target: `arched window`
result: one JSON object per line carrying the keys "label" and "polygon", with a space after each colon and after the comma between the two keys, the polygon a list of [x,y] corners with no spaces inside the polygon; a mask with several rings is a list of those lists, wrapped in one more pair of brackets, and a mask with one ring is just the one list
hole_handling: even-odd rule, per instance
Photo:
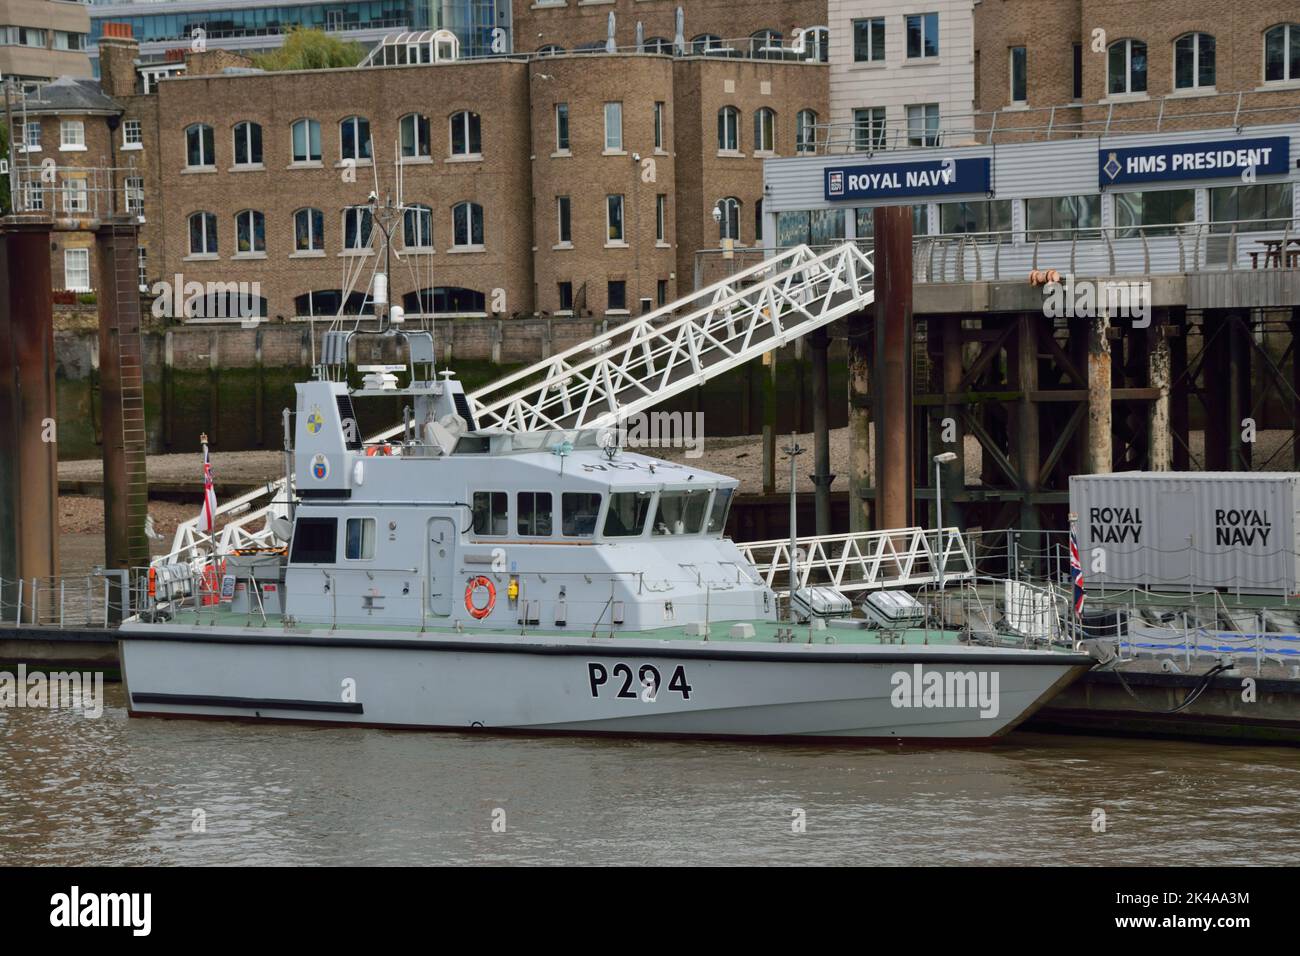
{"label": "arched window", "polygon": [[237,239],[236,254],[245,254],[264,253],[266,249],[265,236],[265,218],[262,212],[254,210],[245,210],[236,214],[236,233]]}
{"label": "arched window", "polygon": [[423,205],[415,204],[407,207],[403,214],[403,246],[408,249],[433,249],[432,230],[432,208]]}
{"label": "arched window", "polygon": [[804,29],[804,48],[802,56],[805,61],[827,63],[829,58],[829,32],[827,27],[821,26],[815,26]]}
{"label": "arched window", "polygon": [[1300,80],[1300,22],[1276,25],[1264,33],[1264,79],[1269,82],[1293,81]]}
{"label": "arched window", "polygon": [[295,297],[295,316],[333,316],[339,314],[342,301],[342,290],[334,289],[314,290]]}
{"label": "arched window", "polygon": [[400,119],[400,131],[401,153],[403,158],[430,157],[430,126],[428,118],[419,114],[408,114]]}
{"label": "arched window", "polygon": [[371,159],[371,144],[370,125],[368,119],[358,116],[350,116],[340,122],[340,151],[342,159],[358,161]]}
{"label": "arched window", "polygon": [[754,112],[754,149],[756,153],[775,153],[776,112],[770,108],[764,107]]}
{"label": "arched window", "polygon": [[1188,89],[1211,88],[1216,85],[1216,42],[1214,36],[1204,33],[1190,33],[1178,38],[1175,42],[1174,71],[1174,84],[1176,89]]}
{"label": "arched window", "polygon": [[363,250],[369,248],[373,223],[370,210],[365,207],[349,207],[344,210],[343,224],[344,250]]}
{"label": "arched window", "polygon": [[739,151],[739,112],[736,108],[727,106],[718,111],[718,150],[732,152]]}
{"label": "arched window", "polygon": [[483,211],[481,206],[472,202],[460,202],[453,207],[453,246],[459,248],[483,247]]}
{"label": "arched window", "polygon": [[407,315],[457,314],[480,314],[485,312],[486,299],[484,294],[476,290],[459,287],[434,287],[407,293],[403,296],[403,306]]}
{"label": "arched window", "polygon": [[558,45],[550,44],[539,48],[537,52],[539,56],[551,56],[563,54],[565,51],[564,47]]}
{"label": "arched window", "polygon": [[212,127],[205,124],[194,124],[186,128],[187,160],[187,168],[215,167],[214,135]]}
{"label": "arched window", "polygon": [[739,241],[739,215],[740,201],[734,197],[725,197],[718,202],[717,207],[721,213],[719,221],[719,236],[720,240],[730,239]]}
{"label": "arched window", "polygon": [[779,59],[783,58],[782,41],[782,33],[771,29],[762,29],[751,34],[750,43],[750,55],[755,58],[772,59]]}
{"label": "arched window", "polygon": [[451,150],[452,156],[481,156],[481,123],[479,113],[463,111],[450,116]]}
{"label": "arched window", "polygon": [[651,37],[644,41],[642,47],[642,52],[672,55],[673,50],[672,41],[664,37]]}
{"label": "arched window", "polygon": [[217,230],[217,220],[215,214],[207,212],[197,212],[190,215],[189,220],[189,255],[216,255],[218,251]]}
{"label": "arched window", "polygon": [[295,231],[295,251],[303,252],[324,251],[323,214],[319,208],[304,208],[296,211],[294,215]]}
{"label": "arched window", "polygon": [[722,50],[722,42],[719,36],[711,34],[701,34],[693,38],[691,42],[691,52],[694,54],[707,54],[713,52],[717,52]]}
{"label": "arched window", "polygon": [[818,121],[818,115],[815,110],[805,109],[798,112],[796,119],[796,153],[801,154],[811,154],[816,152],[816,125]]}
{"label": "arched window", "polygon": [[321,149],[320,128],[319,122],[313,119],[300,119],[291,125],[294,163],[320,162],[322,157]]}
{"label": "arched window", "polygon": [[1143,41],[1132,39],[1124,39],[1111,44],[1108,50],[1108,94],[1125,94],[1147,92],[1147,45]]}
{"label": "arched window", "polygon": [[259,166],[263,163],[262,142],[262,128],[260,124],[253,122],[242,122],[235,125],[233,130],[234,140],[234,166]]}

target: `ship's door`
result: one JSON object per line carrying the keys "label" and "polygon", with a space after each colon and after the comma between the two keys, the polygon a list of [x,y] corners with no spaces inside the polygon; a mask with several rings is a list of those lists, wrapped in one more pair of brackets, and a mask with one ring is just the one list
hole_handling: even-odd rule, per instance
{"label": "ship's door", "polygon": [[455,583],[453,579],[456,543],[456,526],[454,521],[448,518],[434,518],[429,521],[428,546],[428,607],[433,616],[449,616],[452,612]]}
{"label": "ship's door", "polygon": [[1196,526],[1195,497],[1189,493],[1161,493],[1158,502],[1158,518],[1159,540],[1150,544],[1155,550],[1153,557],[1156,567],[1155,580],[1148,578],[1147,583],[1161,585],[1186,587],[1192,582],[1194,549],[1193,532]]}

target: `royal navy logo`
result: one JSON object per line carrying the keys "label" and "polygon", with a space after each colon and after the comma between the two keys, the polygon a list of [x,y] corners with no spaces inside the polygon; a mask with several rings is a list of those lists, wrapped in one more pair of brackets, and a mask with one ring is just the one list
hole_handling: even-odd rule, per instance
{"label": "royal navy logo", "polygon": [[1114,181],[1121,171],[1122,167],[1117,158],[1116,152],[1110,152],[1107,161],[1103,166],[1103,170],[1112,182]]}
{"label": "royal navy logo", "polygon": [[320,432],[323,427],[324,422],[322,413],[319,405],[314,405],[310,414],[307,419],[307,426],[310,433],[314,435]]}
{"label": "royal navy logo", "polygon": [[830,195],[835,196],[843,195],[844,191],[844,173],[841,171],[831,171],[829,175],[828,191]]}
{"label": "royal navy logo", "polygon": [[317,480],[323,480],[328,476],[329,468],[327,459],[324,454],[318,454],[314,456],[311,465],[311,475]]}

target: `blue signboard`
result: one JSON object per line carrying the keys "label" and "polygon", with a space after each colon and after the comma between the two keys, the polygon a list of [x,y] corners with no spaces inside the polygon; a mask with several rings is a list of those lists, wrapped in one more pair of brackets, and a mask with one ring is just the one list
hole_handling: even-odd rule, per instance
{"label": "blue signboard", "polygon": [[1286,173],[1289,162],[1289,137],[1269,137],[1194,143],[1179,143],[1127,148],[1104,148],[1099,151],[1099,183],[1103,186],[1138,183],[1210,178],[1239,177],[1248,170],[1253,170],[1253,175]]}
{"label": "blue signboard", "polygon": [[989,192],[991,160],[987,158],[955,159],[948,158],[904,163],[831,167],[824,170],[824,197],[828,200],[874,200],[950,194],[980,194]]}

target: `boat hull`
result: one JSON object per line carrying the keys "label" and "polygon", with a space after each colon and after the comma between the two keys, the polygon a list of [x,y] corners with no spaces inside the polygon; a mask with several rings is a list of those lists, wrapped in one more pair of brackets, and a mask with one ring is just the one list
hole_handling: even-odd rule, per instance
{"label": "boat hull", "polygon": [[705,642],[593,639],[321,637],[300,634],[190,633],[123,635],[122,658],[131,711],[134,716],[235,718],[420,729],[629,735],[974,742],[1005,734],[1086,669],[1091,661],[1079,655],[949,646],[715,645]]}

